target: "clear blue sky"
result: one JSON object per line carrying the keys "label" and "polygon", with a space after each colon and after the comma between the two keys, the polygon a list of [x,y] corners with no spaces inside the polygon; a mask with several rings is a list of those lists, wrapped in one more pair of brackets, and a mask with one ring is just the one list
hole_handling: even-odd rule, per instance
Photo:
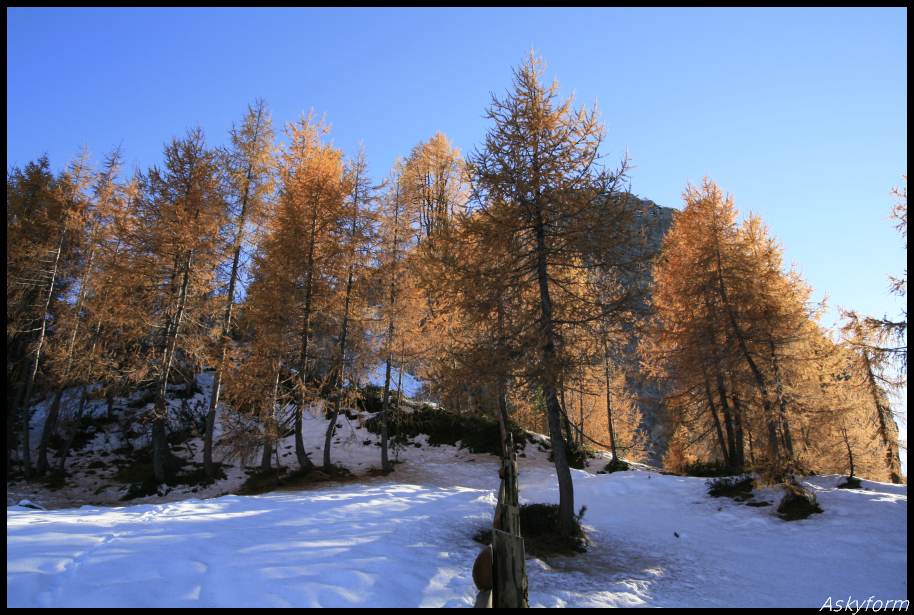
{"label": "clear blue sky", "polygon": [[256,96],[267,99],[278,126],[312,107],[332,123],[335,142],[351,155],[363,140],[374,175],[383,176],[395,158],[441,129],[466,153],[480,143],[488,125],[482,116],[491,92],[503,93],[510,84],[510,71],[533,46],[547,60],[549,76],[559,79],[562,93],[575,92],[579,103],[598,102],[608,129],[604,150],[613,161],[627,149],[634,163],[632,190],[665,206],[681,207],[680,193],[687,181],[698,182],[706,174],[735,195],[738,208],[760,214],[785,247],[787,260],[797,263],[819,297],[828,292],[832,303],[874,314],[896,314],[901,303],[887,294],[888,277],[904,268],[904,244],[887,217],[893,201],[889,193],[906,171],[907,38],[905,9],[716,10],[368,9],[7,9],[7,163],[20,165],[47,151],[55,168],[63,165],[84,143],[99,160],[106,150],[122,142],[130,164],[145,167],[160,160],[163,142],[199,123],[213,145],[224,143],[230,126]]}

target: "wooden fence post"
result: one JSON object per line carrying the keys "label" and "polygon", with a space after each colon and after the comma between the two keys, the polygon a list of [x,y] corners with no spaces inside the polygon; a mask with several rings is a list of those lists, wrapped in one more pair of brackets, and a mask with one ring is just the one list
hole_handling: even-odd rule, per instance
{"label": "wooden fence post", "polygon": [[[525,568],[525,552],[520,523],[518,487],[518,469],[513,439],[504,425],[500,425],[502,437],[502,460],[497,504],[493,523],[491,551],[481,553],[474,565],[474,580],[480,588],[474,606],[478,608],[528,608],[528,586]],[[478,567],[484,565],[486,570],[490,569],[484,557],[488,557],[491,553],[491,577],[480,576],[481,584],[477,579]],[[491,579],[491,590],[487,580]]]}
{"label": "wooden fence post", "polygon": [[525,549],[520,526],[518,484],[517,480],[518,470],[512,435],[507,433],[505,451],[502,462],[502,480],[499,492],[500,529],[493,529],[492,534],[493,564],[493,608],[526,608],[528,604],[528,590],[525,566]]}

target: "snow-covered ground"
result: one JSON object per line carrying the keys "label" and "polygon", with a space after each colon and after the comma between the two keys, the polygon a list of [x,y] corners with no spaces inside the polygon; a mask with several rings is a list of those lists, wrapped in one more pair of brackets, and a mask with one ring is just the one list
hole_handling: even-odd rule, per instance
{"label": "snow-covered ground", "polygon": [[[395,391],[400,383],[402,383],[403,395],[409,398],[415,398],[420,392],[422,388],[422,382],[409,373],[404,370],[401,380],[399,368],[391,367],[391,389]],[[384,386],[386,371],[386,365],[383,363],[378,363],[368,374],[365,383],[380,387]]]}
{"label": "snow-covered ground", "polygon": [[[448,446],[430,447],[422,435],[397,453],[396,472],[384,478],[366,475],[380,464],[376,436],[360,426],[361,419],[340,418],[331,458],[359,477],[353,482],[321,484],[304,491],[281,491],[259,496],[234,496],[248,474],[239,463],[226,468],[227,477],[208,487],[179,486],[126,503],[119,501],[127,486],[113,479],[124,426],[135,426],[127,408],[119,427],[102,423],[88,445],[71,456],[67,487],[58,490],[23,482],[7,484],[7,606],[471,606],[475,595],[470,569],[480,547],[471,536],[491,523],[498,483],[496,458]],[[531,606],[821,606],[828,599],[906,599],[906,487],[863,481],[864,490],[836,490],[840,476],[814,477],[805,482],[816,494],[825,513],[788,523],[774,515],[778,492],[757,489],[755,499],[774,503],[762,508],[707,496],[704,479],[663,475],[647,467],[608,475],[595,473],[607,460],[596,459],[587,471],[574,470],[576,508],[588,507],[583,521],[592,544],[585,555],[527,560]],[[521,498],[523,502],[558,502],[555,474],[543,448],[529,442],[520,458]],[[304,424],[305,447],[319,463],[327,421],[316,411]],[[193,437],[175,450],[199,463],[203,446]],[[279,444],[282,465],[295,467],[291,436]],[[191,408],[208,394],[212,374],[200,374],[201,393],[187,402]],[[24,497],[51,510],[40,510],[14,505]],[[32,422],[35,443],[47,401]],[[103,414],[102,401],[91,411]]]}
{"label": "snow-covered ground", "polygon": [[[424,447],[406,450],[394,475],[310,490],[112,508],[91,506],[43,512],[13,505],[7,512],[7,606],[471,606],[475,593],[470,574],[479,547],[470,536],[491,521],[498,478],[495,457],[468,454],[449,447]],[[636,471],[602,475],[574,470],[576,506],[587,505],[584,521],[592,543],[586,555],[527,561],[531,606],[821,606],[827,598],[906,599],[906,487],[864,481],[865,490],[835,490],[839,477],[817,477],[807,482],[815,491],[825,512],[802,521],[784,522],[774,516],[774,506],[755,508],[707,496],[703,480]],[[521,496],[525,501],[557,501],[555,478],[544,455],[528,444],[528,457],[521,459]],[[774,494],[762,491],[756,498],[773,500]]]}

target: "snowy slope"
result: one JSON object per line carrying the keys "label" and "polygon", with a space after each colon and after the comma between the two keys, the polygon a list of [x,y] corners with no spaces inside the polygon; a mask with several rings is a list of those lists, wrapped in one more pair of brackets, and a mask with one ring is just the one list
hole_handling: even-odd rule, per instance
{"label": "snowy slope", "polygon": [[[443,447],[406,448],[394,475],[311,490],[110,508],[98,507],[44,511],[12,506],[7,513],[7,606],[471,606],[474,594],[470,568],[479,547],[470,536],[491,521],[498,478],[496,458]],[[584,556],[527,561],[531,606],[821,606],[827,597],[906,598],[906,487],[864,481],[865,490],[835,490],[839,477],[818,477],[809,481],[826,512],[803,521],[787,523],[774,516],[773,507],[754,508],[706,495],[704,480],[637,471],[603,475],[574,470],[576,506],[587,505],[584,521],[593,544]],[[555,478],[543,453],[530,446],[521,462],[521,497],[527,501],[557,501]]]}
{"label": "snowy slope", "polygon": [[[7,606],[470,606],[475,595],[470,569],[480,547],[471,536],[491,522],[497,484],[497,458],[447,446],[430,447],[422,435],[398,452],[396,472],[386,478],[365,475],[380,464],[377,437],[360,426],[361,419],[340,418],[331,458],[360,477],[354,482],[322,484],[306,491],[285,491],[259,496],[233,496],[246,477],[246,469],[237,463],[226,468],[227,478],[207,487],[179,486],[122,505],[126,486],[113,479],[124,432],[145,409],[122,408],[120,426],[101,423],[89,444],[70,458],[68,486],[58,490],[32,483],[8,483],[8,505],[25,498],[52,510],[7,506]],[[836,476],[808,479],[826,512],[791,524],[776,518],[773,506],[757,508],[707,496],[703,479],[662,475],[643,466],[637,471],[597,475],[604,460],[593,460],[591,471],[574,471],[576,507],[587,506],[584,523],[592,543],[586,555],[528,561],[531,606],[820,606],[828,598],[906,599],[906,487],[864,481],[865,490],[838,490]],[[528,502],[557,502],[555,473],[540,447],[529,443],[521,457],[521,500]],[[327,421],[317,411],[305,417],[303,432],[306,447],[319,462]],[[179,446],[178,454],[197,463],[202,459],[202,443],[194,437]],[[211,373],[198,376],[201,392],[186,402],[192,409],[210,393]],[[279,445],[281,464],[295,467],[292,437]],[[48,401],[39,406],[32,424],[36,441]],[[775,502],[779,494],[761,490],[755,498]],[[96,402],[91,412],[104,414],[103,402]]]}
{"label": "snowy slope", "polygon": [[[409,373],[404,371],[402,377],[402,381],[403,395],[409,398],[415,398],[420,392],[422,388],[422,382]],[[368,374],[365,383],[379,387],[383,387],[385,379],[386,367],[385,363],[378,363]],[[392,366],[391,371],[391,390],[395,392],[400,381],[400,372],[398,368]]]}

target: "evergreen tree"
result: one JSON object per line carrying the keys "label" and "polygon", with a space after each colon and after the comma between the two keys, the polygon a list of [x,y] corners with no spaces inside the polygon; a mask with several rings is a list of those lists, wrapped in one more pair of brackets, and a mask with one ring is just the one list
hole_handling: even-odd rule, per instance
{"label": "evergreen tree", "polygon": [[329,129],[309,116],[287,126],[286,131],[290,142],[282,154],[279,170],[280,188],[278,207],[272,219],[262,248],[264,273],[274,277],[285,307],[296,315],[295,334],[299,341],[298,355],[295,365],[296,406],[294,431],[296,456],[301,469],[309,469],[314,465],[305,450],[302,438],[302,414],[315,395],[312,379],[318,378],[317,354],[313,338],[317,324],[315,316],[330,313],[329,301],[332,294],[332,264],[340,252],[338,228],[344,194],[342,153],[321,140]]}
{"label": "evergreen tree", "polygon": [[162,483],[173,469],[174,461],[167,442],[168,398],[169,385],[176,373],[186,382],[191,376],[190,371],[205,360],[208,328],[207,321],[214,311],[210,301],[215,283],[214,274],[220,254],[219,230],[226,220],[226,200],[220,181],[216,152],[206,147],[202,131],[196,128],[183,139],[173,139],[166,147],[164,168],[153,167],[142,179],[143,193],[137,213],[138,219],[130,239],[130,268],[144,280],[144,301],[135,317],[143,321],[158,320],[151,335],[143,345],[152,373],[155,389],[155,406],[152,419],[153,469],[156,480]]}
{"label": "evergreen tree", "polygon": [[240,128],[233,128],[231,132],[231,147],[221,154],[228,186],[228,196],[236,211],[232,226],[233,232],[230,255],[231,263],[217,354],[217,363],[204,434],[204,465],[207,476],[212,478],[215,471],[213,460],[213,432],[223,376],[223,372],[232,325],[234,303],[241,265],[241,255],[248,221],[257,222],[261,216],[264,202],[272,190],[273,158],[273,135],[271,119],[264,101],[258,100],[249,108]]}
{"label": "evergreen tree", "polygon": [[613,208],[625,167],[612,173],[599,165],[598,149],[604,134],[595,111],[572,110],[572,100],[556,101],[557,83],[547,87],[542,83],[543,64],[532,56],[526,63],[514,71],[514,89],[503,99],[493,98],[486,117],[495,123],[486,136],[485,145],[468,159],[476,208],[483,216],[494,212],[516,238],[517,252],[501,264],[507,283],[536,288],[536,299],[523,307],[537,321],[536,358],[529,375],[538,385],[545,402],[560,493],[560,523],[562,534],[570,534],[574,515],[574,498],[561,421],[566,412],[559,400],[559,378],[565,362],[564,329],[567,323],[590,319],[598,309],[592,297],[582,296],[573,280],[589,264],[581,256],[598,253],[591,245],[597,241],[612,241]]}

